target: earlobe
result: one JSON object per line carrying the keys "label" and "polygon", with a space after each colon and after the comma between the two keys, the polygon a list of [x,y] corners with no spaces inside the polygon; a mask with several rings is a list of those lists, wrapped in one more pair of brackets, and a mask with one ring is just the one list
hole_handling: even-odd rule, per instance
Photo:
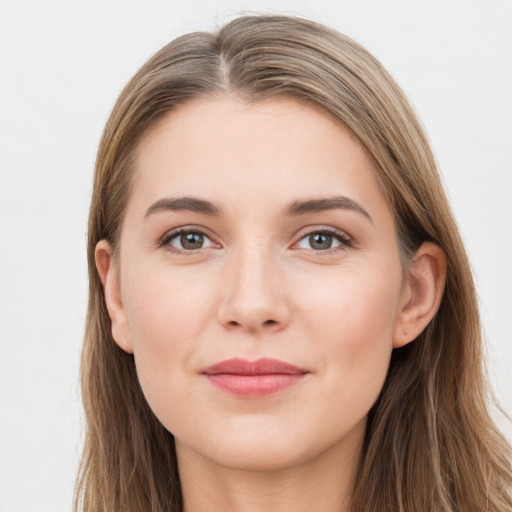
{"label": "earlobe", "polygon": [[103,287],[105,302],[112,326],[112,335],[117,345],[128,353],[133,353],[131,335],[121,295],[119,274],[118,269],[113,260],[110,244],[106,240],[102,240],[97,243],[95,250],[95,257],[96,267]]}
{"label": "earlobe", "polygon": [[402,299],[398,316],[393,343],[394,349],[403,346],[417,338],[433,318],[438,311],[444,290],[446,278],[446,257],[442,249],[436,244],[429,242],[424,242],[414,256],[408,269],[407,278],[402,295]]}

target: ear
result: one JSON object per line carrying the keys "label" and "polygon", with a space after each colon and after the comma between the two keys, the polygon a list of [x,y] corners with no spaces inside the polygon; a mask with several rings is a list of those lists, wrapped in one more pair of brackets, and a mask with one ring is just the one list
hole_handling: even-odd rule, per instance
{"label": "ear", "polygon": [[414,256],[409,266],[402,293],[393,341],[393,348],[401,347],[417,338],[430,322],[437,312],[443,295],[446,278],[446,258],[442,249],[436,244],[429,242],[424,242]]}
{"label": "ear", "polygon": [[112,256],[112,251],[109,243],[105,240],[101,240],[95,247],[95,259],[96,265],[104,290],[104,297],[108,313],[111,320],[112,330],[112,335],[117,345],[122,349],[128,353],[133,353],[133,346],[131,334],[121,296],[119,272],[117,266],[114,262]]}

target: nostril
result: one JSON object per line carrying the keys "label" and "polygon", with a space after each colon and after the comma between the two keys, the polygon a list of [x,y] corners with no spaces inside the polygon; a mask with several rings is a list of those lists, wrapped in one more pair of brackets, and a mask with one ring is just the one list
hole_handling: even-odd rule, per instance
{"label": "nostril", "polygon": [[264,322],[264,325],[272,325],[276,324],[276,321],[272,320],[268,320]]}

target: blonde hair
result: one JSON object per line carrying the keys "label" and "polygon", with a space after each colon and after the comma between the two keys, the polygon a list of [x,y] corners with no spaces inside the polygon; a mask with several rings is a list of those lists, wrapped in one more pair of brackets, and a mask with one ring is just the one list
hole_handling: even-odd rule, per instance
{"label": "blonde hair", "polygon": [[414,511],[428,512],[512,511],[510,448],[493,424],[488,409],[489,391],[483,374],[481,331],[477,301],[470,266],[424,132],[405,96],[379,62],[356,42],[326,27],[300,18],[264,15],[237,18],[215,33],[191,33],[174,40],[152,57],[136,74],[122,92],[105,127],[98,153],[89,221],[88,256],[90,281],[89,304],[82,360],[82,388],[87,424],[85,444],[76,493],[75,511],[144,512],[181,511],[182,499],[173,437],[154,416],[141,391],[132,357],[121,350],[113,341],[101,283],[95,265],[94,251],[98,240],[107,239],[115,251],[130,190],[135,150],[141,137],[162,116],[192,98],[234,94],[249,102],[282,95],[305,101],[326,111],[359,138],[377,165],[381,182],[395,216],[402,258],[406,262],[424,240],[436,242],[446,253],[448,270],[445,292],[437,315],[417,340],[393,353],[387,378],[379,399],[370,412],[351,511],[399,512]]}

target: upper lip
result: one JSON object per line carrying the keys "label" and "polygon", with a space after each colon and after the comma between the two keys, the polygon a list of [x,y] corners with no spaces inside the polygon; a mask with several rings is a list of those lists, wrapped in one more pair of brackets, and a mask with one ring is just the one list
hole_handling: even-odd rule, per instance
{"label": "upper lip", "polygon": [[256,375],[281,374],[304,374],[309,372],[307,370],[279,360],[270,358],[262,358],[252,362],[250,361],[238,358],[233,358],[217,363],[202,370],[201,373],[208,375],[227,374],[251,376]]}

